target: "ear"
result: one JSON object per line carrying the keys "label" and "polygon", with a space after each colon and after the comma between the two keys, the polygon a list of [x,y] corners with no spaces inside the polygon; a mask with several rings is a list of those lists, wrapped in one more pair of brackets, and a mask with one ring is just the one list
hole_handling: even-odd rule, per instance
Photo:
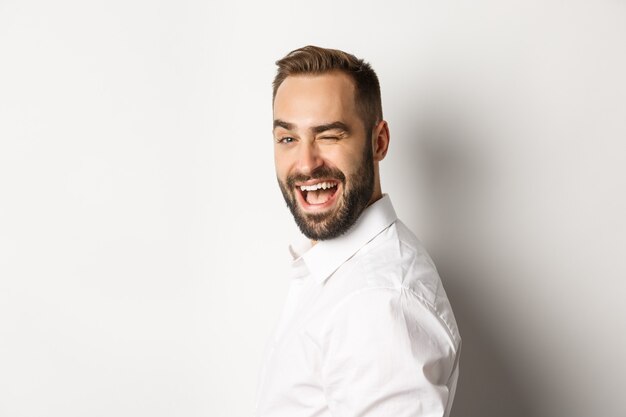
{"label": "ear", "polygon": [[372,133],[373,149],[373,158],[375,162],[378,162],[385,158],[388,150],[389,142],[390,138],[388,126],[387,121],[382,120],[375,125]]}

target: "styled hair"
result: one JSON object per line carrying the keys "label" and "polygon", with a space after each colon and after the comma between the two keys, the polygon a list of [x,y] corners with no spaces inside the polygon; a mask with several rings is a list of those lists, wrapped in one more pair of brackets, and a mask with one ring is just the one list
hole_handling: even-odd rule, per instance
{"label": "styled hair", "polygon": [[329,49],[310,45],[289,52],[286,56],[276,62],[278,69],[273,82],[273,100],[275,99],[278,88],[288,76],[307,74],[321,74],[333,71],[340,71],[346,74],[353,80],[355,88],[355,103],[357,111],[363,122],[366,132],[370,133],[378,121],[382,120],[382,107],[379,80],[375,72],[367,62],[341,50]]}

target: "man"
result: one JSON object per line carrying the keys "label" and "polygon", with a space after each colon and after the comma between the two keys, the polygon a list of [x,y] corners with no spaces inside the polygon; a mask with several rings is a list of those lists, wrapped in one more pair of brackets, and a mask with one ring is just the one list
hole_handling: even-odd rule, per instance
{"label": "man", "polygon": [[256,413],[258,417],[388,417],[448,416],[457,382],[460,337],[452,311],[433,263],[414,235],[397,219],[389,197],[381,192],[378,163],[386,156],[389,142],[388,124],[383,120],[378,79],[370,65],[342,51],[308,46],[291,52],[277,63],[273,102],[275,163],[278,182],[286,203],[301,231],[308,238],[303,244],[291,246],[292,264],[292,281],[282,318],[269,345],[267,358],[261,373]]}

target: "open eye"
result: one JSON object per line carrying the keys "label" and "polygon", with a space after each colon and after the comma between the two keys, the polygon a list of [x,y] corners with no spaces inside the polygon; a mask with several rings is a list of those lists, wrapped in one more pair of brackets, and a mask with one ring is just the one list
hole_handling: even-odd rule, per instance
{"label": "open eye", "polygon": [[277,143],[282,144],[288,144],[293,142],[296,140],[292,137],[286,136],[287,137],[283,137],[276,139]]}

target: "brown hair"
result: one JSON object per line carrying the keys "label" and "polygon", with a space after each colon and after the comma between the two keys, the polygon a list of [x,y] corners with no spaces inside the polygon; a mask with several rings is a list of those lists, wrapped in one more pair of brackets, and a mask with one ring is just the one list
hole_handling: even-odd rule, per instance
{"label": "brown hair", "polygon": [[273,100],[279,87],[288,76],[302,74],[320,74],[337,70],[344,72],[352,79],[355,85],[355,104],[367,132],[371,132],[377,121],[382,120],[382,109],[380,89],[378,78],[370,64],[361,59],[340,50],[323,48],[310,45],[292,51],[276,62],[278,70],[273,83]]}

